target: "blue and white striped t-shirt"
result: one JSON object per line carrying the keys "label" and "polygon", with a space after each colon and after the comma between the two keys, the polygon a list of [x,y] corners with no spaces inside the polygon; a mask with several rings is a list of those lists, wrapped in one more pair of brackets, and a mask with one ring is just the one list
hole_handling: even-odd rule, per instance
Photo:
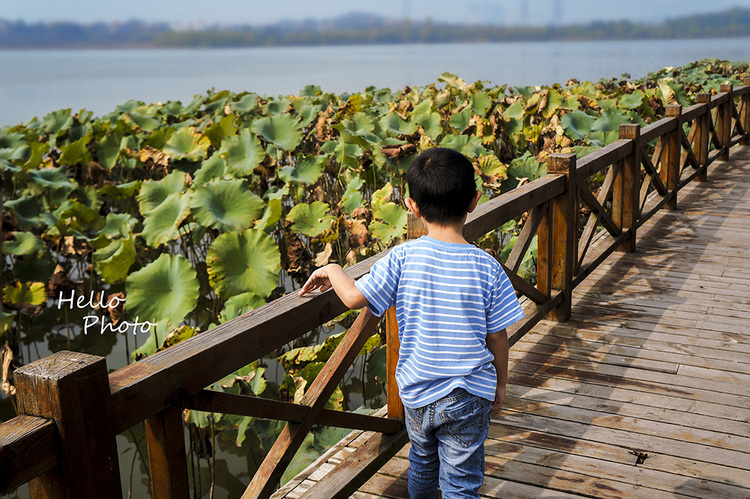
{"label": "blue and white striped t-shirt", "polygon": [[395,247],[372,267],[371,272],[355,282],[369,303],[371,312],[379,316],[395,304],[401,342],[396,377],[403,405],[412,408],[421,407],[446,396],[456,388],[463,388],[475,395],[494,401],[496,385],[496,371],[492,364],[493,356],[486,347],[486,334],[501,331],[524,316],[512,286],[499,263],[484,251],[470,244],[448,243],[425,236]]}

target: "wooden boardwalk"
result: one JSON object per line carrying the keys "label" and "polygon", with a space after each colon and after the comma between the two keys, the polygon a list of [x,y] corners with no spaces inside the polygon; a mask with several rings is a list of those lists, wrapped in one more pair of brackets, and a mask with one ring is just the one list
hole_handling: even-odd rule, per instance
{"label": "wooden boardwalk", "polygon": [[[677,211],[662,210],[639,229],[636,253],[616,253],[575,289],[572,319],[566,323],[542,322],[511,349],[511,370],[507,401],[503,415],[492,422],[486,448],[486,478],[482,493],[485,497],[625,497],[657,499],[669,497],[750,498],[750,247],[750,147],[735,149],[731,162],[712,164],[707,183],[689,185],[680,192]],[[280,490],[278,496],[299,497],[363,441],[368,433],[354,432],[305,472]],[[406,498],[407,445],[353,496]]]}

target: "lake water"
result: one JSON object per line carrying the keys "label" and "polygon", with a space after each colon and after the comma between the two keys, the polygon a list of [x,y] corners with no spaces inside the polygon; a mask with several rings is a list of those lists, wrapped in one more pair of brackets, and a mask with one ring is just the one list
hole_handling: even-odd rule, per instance
{"label": "lake water", "polygon": [[484,80],[492,84],[529,85],[564,83],[571,78],[594,81],[627,73],[636,78],[667,66],[678,66],[707,57],[750,61],[750,38],[736,39],[644,41],[509,43],[259,48],[228,49],[46,50],[0,51],[0,126],[16,124],[61,108],[88,109],[98,115],[105,114],[131,98],[151,102],[179,100],[185,103],[209,89],[254,92],[267,95],[295,94],[307,84],[317,84],[326,92],[359,92],[370,86],[398,89],[407,85],[422,86],[437,82],[438,75],[447,70],[470,82]]}

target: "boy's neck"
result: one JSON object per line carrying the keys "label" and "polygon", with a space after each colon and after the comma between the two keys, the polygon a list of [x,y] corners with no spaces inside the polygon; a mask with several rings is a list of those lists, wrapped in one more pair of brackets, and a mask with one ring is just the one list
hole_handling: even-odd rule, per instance
{"label": "boy's neck", "polygon": [[469,244],[463,236],[463,227],[465,220],[463,220],[459,223],[447,225],[437,225],[426,221],[422,219],[427,229],[427,236],[443,242],[465,244]]}

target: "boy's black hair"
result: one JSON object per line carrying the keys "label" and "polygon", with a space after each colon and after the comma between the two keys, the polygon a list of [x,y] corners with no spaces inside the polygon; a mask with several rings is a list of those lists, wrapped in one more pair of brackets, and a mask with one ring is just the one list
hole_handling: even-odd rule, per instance
{"label": "boy's black hair", "polygon": [[406,178],[409,188],[409,195],[417,205],[423,218],[428,222],[444,226],[461,220],[467,213],[475,194],[476,188],[473,164],[462,154],[450,148],[436,147],[425,150],[414,159],[408,169]]}

